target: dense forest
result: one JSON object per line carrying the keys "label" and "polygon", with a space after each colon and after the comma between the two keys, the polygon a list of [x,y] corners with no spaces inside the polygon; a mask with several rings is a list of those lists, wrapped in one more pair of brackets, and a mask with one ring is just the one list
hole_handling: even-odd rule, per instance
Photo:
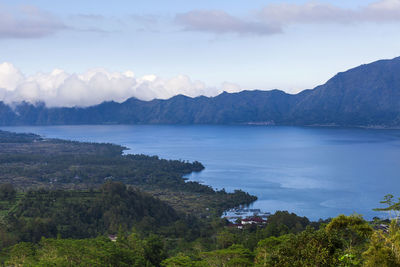
{"label": "dense forest", "polygon": [[[143,155],[123,155],[123,147],[110,144],[81,143],[43,138],[32,134],[17,134],[0,131],[0,265],[11,266],[219,266],[400,266],[400,230],[399,221],[400,201],[389,195],[381,202],[386,206],[380,210],[385,219],[376,218],[372,221],[367,221],[357,214],[312,222],[305,218],[286,211],[278,211],[260,223],[241,224],[240,220],[234,224],[220,216],[223,210],[251,203],[257,198],[239,190],[229,193],[224,190],[217,191],[207,186],[185,180],[182,175],[205,168],[201,163],[160,159]],[[389,219],[384,216],[389,212]]]}
{"label": "dense forest", "polygon": [[[111,231],[107,227],[111,225],[106,221],[108,208],[113,206],[113,193],[108,191],[117,189],[129,194],[129,189],[124,189],[123,185],[110,183],[100,190],[97,194],[109,194],[110,198],[103,200],[93,198],[93,206],[98,201],[107,205],[100,213],[106,211],[102,216],[88,219],[94,228],[103,229],[103,234],[81,232],[85,235],[94,235],[88,238],[67,238],[80,233],[72,228],[63,232],[64,238],[60,232],[75,224],[67,218],[63,223],[61,219],[53,221],[58,229],[38,225],[39,233],[33,229],[23,232],[24,237],[13,244],[4,244],[6,233],[0,231],[3,248],[0,257],[5,266],[176,266],[288,266],[400,266],[400,230],[398,216],[400,201],[394,201],[392,196],[387,196],[383,202],[388,207],[379,210],[395,212],[392,220],[375,218],[370,222],[364,220],[361,215],[354,214],[350,216],[341,215],[335,218],[316,222],[311,222],[306,218],[284,211],[277,212],[268,218],[266,225],[249,225],[241,229],[233,227],[225,220],[215,217],[200,222],[197,218],[187,219],[178,218],[172,210],[166,210],[163,214],[171,212],[162,223],[144,230],[135,221],[114,212],[113,217],[121,223],[115,237],[107,234]],[[17,220],[23,218],[17,216],[48,216],[57,211],[49,206],[62,206],[62,202],[43,206],[25,213],[18,204],[11,214]],[[53,196],[60,193],[36,192],[30,194],[30,199],[35,195],[38,200],[38,195]],[[154,202],[149,205],[157,212],[161,208],[166,208],[160,203]],[[95,215],[81,210],[78,220],[84,219],[86,215]],[[69,211],[61,211],[56,215],[66,215]],[[14,196],[2,201],[13,201]],[[129,229],[123,226],[134,225]],[[136,212],[134,207],[128,211]],[[42,222],[37,219],[36,224]]]}

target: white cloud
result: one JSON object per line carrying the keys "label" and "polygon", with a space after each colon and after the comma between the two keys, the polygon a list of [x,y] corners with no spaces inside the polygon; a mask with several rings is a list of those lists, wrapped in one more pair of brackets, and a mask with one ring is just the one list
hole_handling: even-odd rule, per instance
{"label": "white cloud", "polygon": [[400,0],[381,0],[376,2],[372,3],[365,8],[363,14],[362,15],[364,20],[368,20],[376,22],[381,22],[400,21]]}
{"label": "white cloud", "polygon": [[371,3],[365,6],[361,6],[357,8],[343,8],[329,3],[318,1],[309,1],[301,4],[291,3],[276,3],[270,4],[263,8],[259,15],[262,20],[271,23],[275,23],[282,25],[304,23],[316,24],[319,23],[332,23],[336,24],[341,23],[356,23],[369,22],[382,23],[395,21],[400,22],[400,0],[380,0]]}
{"label": "white cloud", "polygon": [[7,90],[13,90],[23,79],[24,78],[21,72],[11,64],[6,62],[2,64],[0,64],[0,88],[3,88]]}
{"label": "white cloud", "polygon": [[217,10],[196,10],[176,15],[175,22],[183,26],[185,31],[193,31],[212,32],[218,34],[232,33],[245,34],[268,35],[278,33],[280,32],[280,28],[275,27],[273,24],[265,23],[258,21],[247,21],[231,15],[223,11]]}
{"label": "white cloud", "polygon": [[234,33],[238,34],[269,35],[283,32],[284,28],[288,25],[297,24],[318,24],[325,23],[338,24],[361,23],[369,22],[378,23],[400,22],[400,0],[380,0],[355,8],[346,8],[330,3],[324,1],[312,0],[304,3],[282,2],[271,3],[259,10],[257,10],[252,18],[240,18],[229,14],[221,10],[196,10],[176,15],[175,19],[175,23],[182,26],[185,31],[197,31],[218,34]]}
{"label": "white cloud", "polygon": [[29,76],[24,75],[10,63],[2,63],[0,66],[0,100],[8,104],[17,102],[26,101],[32,103],[41,102],[45,102],[47,106],[62,106],[66,107],[77,106],[89,106],[112,100],[118,102],[122,102],[131,97],[135,97],[142,100],[150,100],[155,98],[162,99],[166,99],[179,94],[195,97],[200,95],[213,96],[217,95],[223,91],[236,92],[241,90],[240,86],[230,83],[224,83],[219,87],[208,86],[204,83],[199,81],[192,81],[187,75],[181,75],[168,79],[164,79],[155,75],[148,75],[141,77],[136,77],[132,71],[121,72],[110,72],[104,69],[93,69],[81,74],[69,74],[62,70],[56,69],[49,73],[39,73]]}
{"label": "white cloud", "polygon": [[137,28],[138,31],[140,31],[159,32],[159,27],[162,20],[164,20],[163,16],[159,15],[149,14],[145,15],[133,14],[130,17],[131,19],[134,23]]}
{"label": "white cloud", "polygon": [[260,16],[263,20],[268,21],[272,21],[280,25],[292,24],[297,23],[313,23],[330,22],[339,23],[346,22],[352,19],[353,11],[344,9],[341,8],[328,3],[324,3],[315,1],[312,1],[301,4],[291,3],[276,3],[270,4],[262,9]]}
{"label": "white cloud", "polygon": [[16,9],[11,9],[4,6],[0,6],[0,38],[39,38],[51,35],[60,30],[68,28],[63,23],[54,16],[35,7],[31,6],[23,6]]}

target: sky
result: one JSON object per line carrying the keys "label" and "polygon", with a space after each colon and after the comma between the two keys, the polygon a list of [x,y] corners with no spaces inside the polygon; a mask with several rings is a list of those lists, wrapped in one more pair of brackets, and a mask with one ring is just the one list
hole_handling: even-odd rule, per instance
{"label": "sky", "polygon": [[165,99],[178,94],[183,94],[194,97],[199,95],[214,96],[224,91],[231,92],[257,89],[264,90],[279,89],[292,94],[324,83],[337,73],[372,61],[400,56],[400,0],[254,0],[250,1],[240,0],[179,0],[115,1],[89,0],[82,1],[14,0],[0,0],[0,100],[9,103],[24,101],[34,103],[41,101],[50,106],[88,106],[111,100],[121,102],[131,97],[147,100],[158,98]]}

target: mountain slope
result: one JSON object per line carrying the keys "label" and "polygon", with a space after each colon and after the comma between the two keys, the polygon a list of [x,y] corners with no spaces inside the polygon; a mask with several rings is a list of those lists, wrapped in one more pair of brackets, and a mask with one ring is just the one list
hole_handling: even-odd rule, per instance
{"label": "mountain slope", "polygon": [[122,103],[106,102],[95,106],[84,108],[47,108],[43,105],[36,106],[26,103],[19,104],[14,110],[17,115],[6,121],[0,121],[1,125],[26,125],[81,124],[232,124],[269,121],[282,121],[285,115],[289,113],[292,96],[278,90],[270,91],[245,91],[233,94],[223,93],[215,97],[210,98],[202,96],[194,98],[179,95],[167,100],[142,101],[134,98],[129,99]]}
{"label": "mountain slope", "polygon": [[292,109],[292,115],[289,120],[294,123],[309,124],[327,124],[350,125],[379,125],[396,126],[400,125],[400,57],[390,60],[382,60],[367,65],[363,65],[358,67],[336,75],[325,84],[317,87],[303,96],[299,95],[300,100]]}
{"label": "mountain slope", "polygon": [[206,97],[202,96],[194,98],[179,95],[166,100],[143,101],[131,98],[122,103],[106,102],[95,106],[84,108],[46,108],[43,104],[35,105],[23,103],[12,109],[0,102],[0,125],[46,125],[69,124],[236,124],[259,123],[272,123],[280,125],[327,125],[350,126],[371,126],[396,127],[400,126],[400,57],[390,60],[382,60],[354,68],[336,75],[326,83],[311,90],[306,90],[300,93],[293,95],[278,90],[266,91],[245,91],[230,94],[225,92],[215,97]]}

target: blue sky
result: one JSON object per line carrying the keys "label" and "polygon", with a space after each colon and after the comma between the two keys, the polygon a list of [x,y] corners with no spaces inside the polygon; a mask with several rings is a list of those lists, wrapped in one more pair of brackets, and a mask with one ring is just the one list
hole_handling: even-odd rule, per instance
{"label": "blue sky", "polygon": [[[48,102],[53,105],[93,104],[106,98],[121,101],[130,96],[135,96],[142,99],[165,98],[178,93],[194,96],[199,94],[214,95],[225,89],[232,92],[244,89],[280,89],[292,93],[321,84],[338,72],[379,59],[400,56],[400,0],[370,0],[302,1],[298,0],[276,1],[253,0],[191,1],[186,0],[110,1],[34,1],[2,0],[0,6],[0,62],[9,62],[0,68],[0,100],[8,101],[25,100],[33,101],[42,100],[47,101],[46,93],[58,95],[65,80],[75,73],[82,75],[67,87],[84,81],[71,91],[78,95],[81,90],[94,90],[99,81],[92,81],[91,88],[88,84],[98,67],[109,80],[128,70],[134,72],[135,79],[129,86],[125,84],[118,97],[113,97],[113,92],[106,92],[92,103],[80,99],[75,94],[66,104],[55,99]],[[54,68],[63,70],[55,82],[48,77]],[[37,71],[45,74],[38,77]],[[109,86],[119,86],[118,82]],[[143,87],[144,79],[147,87]]]}

